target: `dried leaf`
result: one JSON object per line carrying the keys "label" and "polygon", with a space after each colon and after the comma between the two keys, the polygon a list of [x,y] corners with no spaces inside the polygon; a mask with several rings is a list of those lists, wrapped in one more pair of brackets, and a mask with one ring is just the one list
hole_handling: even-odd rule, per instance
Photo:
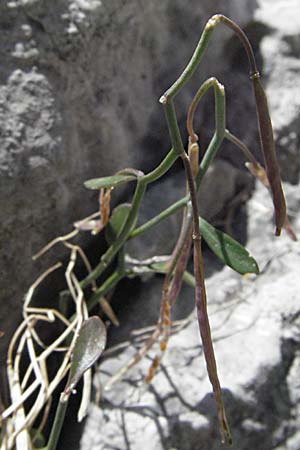
{"label": "dried leaf", "polygon": [[101,188],[100,190],[99,197],[99,202],[101,221],[104,228],[108,222],[110,214],[110,208],[111,192],[112,188],[108,188],[108,189]]}

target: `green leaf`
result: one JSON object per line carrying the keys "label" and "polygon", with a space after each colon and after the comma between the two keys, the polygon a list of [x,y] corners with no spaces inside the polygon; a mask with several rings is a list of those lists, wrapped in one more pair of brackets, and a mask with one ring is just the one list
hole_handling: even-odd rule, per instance
{"label": "green leaf", "polygon": [[131,204],[127,203],[118,205],[116,208],[114,208],[111,216],[109,221],[106,226],[105,231],[105,237],[108,244],[111,245],[117,238],[120,234],[129,214],[131,208]]}
{"label": "green leaf", "polygon": [[244,247],[228,235],[215,228],[201,217],[199,217],[200,232],[209,247],[222,262],[230,267],[237,272],[242,274],[249,273],[259,274],[259,269],[257,263],[255,260]]}
{"label": "green leaf", "polygon": [[75,387],[86,370],[87,370],[93,365],[103,352],[106,344],[106,328],[101,319],[97,316],[93,316],[84,321],[79,333],[79,334],[74,347],[70,369],[68,382],[65,388],[65,394],[70,393]]}
{"label": "green leaf", "polygon": [[136,179],[136,176],[133,174],[117,174],[112,176],[99,178],[91,179],[84,182],[84,186],[89,189],[97,190],[101,188],[107,188],[114,187],[118,185],[126,182],[131,181]]}

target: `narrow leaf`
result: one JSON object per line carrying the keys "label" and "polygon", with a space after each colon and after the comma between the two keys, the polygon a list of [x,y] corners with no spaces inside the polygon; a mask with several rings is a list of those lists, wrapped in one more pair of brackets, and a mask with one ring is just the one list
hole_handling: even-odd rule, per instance
{"label": "narrow leaf", "polygon": [[101,188],[105,188],[114,187],[118,185],[126,182],[131,181],[136,179],[136,176],[132,174],[117,174],[112,176],[99,178],[91,179],[84,182],[84,186],[89,189],[96,190],[100,189]]}
{"label": "narrow leaf", "polygon": [[199,217],[200,232],[209,247],[222,262],[230,267],[237,272],[242,274],[249,273],[259,274],[259,269],[257,263],[255,260],[244,247],[228,235],[215,228],[201,217]]}
{"label": "narrow leaf", "polygon": [[100,318],[96,316],[92,316],[83,323],[74,347],[68,381],[65,390],[65,394],[70,393],[75,387],[86,370],[87,370],[97,361],[104,349],[106,344],[106,329],[104,324]]}
{"label": "narrow leaf", "polygon": [[120,234],[129,214],[131,208],[131,204],[127,203],[118,205],[115,209],[114,207],[112,214],[108,223],[105,230],[105,237],[108,244],[111,245],[117,238]]}

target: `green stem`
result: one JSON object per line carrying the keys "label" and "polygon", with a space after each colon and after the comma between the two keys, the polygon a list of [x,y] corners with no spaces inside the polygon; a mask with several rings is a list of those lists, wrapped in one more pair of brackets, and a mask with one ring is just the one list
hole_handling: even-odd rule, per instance
{"label": "green stem", "polygon": [[166,173],[174,163],[178,156],[175,151],[171,149],[160,165],[151,172],[149,174],[139,177],[137,183],[131,206],[130,212],[120,234],[113,244],[108,249],[102,256],[99,263],[95,268],[85,279],[81,281],[81,287],[83,288],[90,284],[94,280],[98,278],[104,271],[124,244],[127,239],[138,214],[139,207],[148,184],[158,179]]}
{"label": "green stem", "polygon": [[[216,127],[220,136],[223,132],[223,126],[225,129],[225,108],[222,106],[224,94],[224,88],[215,77],[211,77],[202,84],[195,95],[190,105],[187,116],[187,127],[188,133],[191,138],[192,142],[198,141],[198,137],[194,130],[193,123],[194,115],[199,103],[203,96],[210,87],[213,87],[214,89],[216,109],[215,113],[217,116],[217,108],[218,110],[218,117],[216,117]],[[220,118],[220,111],[224,111]]]}
{"label": "green stem", "polygon": [[[198,173],[196,179],[196,188],[199,189],[200,184],[212,161],[221,145],[225,135],[225,94],[223,86],[214,78],[208,80],[201,86],[196,95],[192,113],[203,95],[209,87],[214,86],[215,104],[215,120],[216,130],[200,164]],[[173,214],[186,205],[190,197],[187,195],[164,210],[159,214],[131,232],[129,236],[129,239],[136,237],[153,227],[169,216]],[[176,127],[175,123],[176,119],[175,110],[172,102],[168,101],[165,105],[165,112],[168,119],[169,126],[172,128]],[[176,137],[172,143],[176,145],[176,149],[178,152],[182,152],[182,144],[178,136],[179,130],[177,126]]]}
{"label": "green stem", "polygon": [[243,153],[247,161],[251,162],[256,168],[258,166],[258,162],[252,153],[245,144],[234,135],[228,130],[226,128],[225,133],[225,138],[238,147]]}
{"label": "green stem", "polygon": [[[210,330],[206,306],[206,297],[204,279],[202,254],[200,242],[201,238],[199,224],[199,218],[196,192],[197,190],[192,171],[188,155],[184,151],[172,98],[183,86],[195,68],[191,67],[190,69],[185,71],[182,75],[162,98],[161,101],[164,105],[165,113],[172,145],[176,153],[180,155],[185,169],[192,206],[193,220],[194,260],[195,288],[195,299],[197,308],[199,325],[207,367],[209,378],[212,384],[219,415],[220,428],[222,435],[227,437],[228,441],[231,441],[230,432],[228,427],[222,400],[222,396],[220,384],[218,379],[217,370]],[[225,98],[223,89],[222,102],[220,102],[215,90],[216,112],[216,129],[213,139],[216,143],[213,150],[217,150],[224,137],[225,131]],[[210,151],[209,158],[206,158],[206,165],[197,175],[198,186],[215,153]],[[215,26],[214,20],[210,28]],[[201,54],[201,49],[198,49]]]}
{"label": "green stem", "polygon": [[105,296],[105,294],[115,287],[118,282],[128,275],[127,271],[119,271],[117,270],[111,274],[91,296],[88,303],[88,307],[89,311],[96,305],[101,297]]}
{"label": "green stem", "polygon": [[59,402],[57,407],[54,421],[52,427],[50,435],[46,449],[49,450],[54,450],[56,449],[59,438],[63,424],[68,404],[69,396],[67,396],[63,393],[61,393]]}
{"label": "green stem", "polygon": [[177,155],[180,155],[185,152],[179,130],[174,104],[171,98],[169,98],[164,104],[164,108],[168,126],[170,136],[173,149]]}
{"label": "green stem", "polygon": [[[171,215],[175,213],[180,209],[186,205],[190,198],[189,195],[187,195],[174,203],[170,206],[151,219],[140,226],[134,229],[129,235],[129,239],[131,239],[138,236],[152,228]],[[199,170],[196,179],[196,187],[198,191],[203,178],[208,169],[208,168],[221,145],[223,138],[219,136],[215,133],[206,151],[199,167]]]}
{"label": "green stem", "polygon": [[196,185],[197,191],[199,188],[203,178],[209,167],[216,154],[222,143],[223,139],[224,138],[219,138],[215,132],[212,139],[210,142],[209,146],[202,159],[197,176],[196,177]]}
{"label": "green stem", "polygon": [[102,256],[99,263],[92,272],[91,271],[85,279],[81,281],[80,285],[83,288],[99,277],[104,271],[115,256],[119,250],[123,245],[135,221],[138,212],[139,206],[144,194],[146,189],[146,185],[143,181],[143,177],[138,179],[130,211],[125,224],[119,236]]}
{"label": "green stem", "polygon": [[195,50],[188,64],[178,79],[174,83],[163,95],[160,100],[161,103],[166,103],[168,99],[174,98],[181,89],[187,82],[191,78],[197,67],[205,51],[216,24],[210,19],[207,23],[202,34]]}
{"label": "green stem", "polygon": [[250,76],[258,72],[252,48],[250,43],[246,35],[240,27],[228,18],[220,14],[218,14],[211,17],[206,24],[196,48],[188,64],[178,79],[173,84],[163,95],[160,100],[161,103],[165,104],[168,99],[174,98],[192,76],[201,60],[209,42],[211,36],[217,24],[223,22],[228,27],[232,29],[237,35],[244,47],[248,58],[250,69]]}
{"label": "green stem", "polygon": [[[169,116],[168,123],[174,124],[175,111],[173,105],[170,101],[188,81],[191,77],[196,69],[203,55],[215,26],[221,21],[236,32],[246,51],[248,57],[250,68],[250,73],[256,73],[257,71],[255,60],[251,46],[246,35],[234,22],[222,15],[215,15],[207,23],[192,57],[188,64],[181,75],[163,95],[160,100],[165,106]],[[198,91],[199,99],[210,86],[214,84],[215,104],[215,114],[216,130],[200,165],[196,180],[196,187],[198,191],[201,182],[208,168],[221,145],[226,133],[225,120],[225,95],[223,86],[216,82],[210,79]],[[175,203],[160,213],[160,214],[134,230],[130,234],[130,238],[136,237],[146,231],[177,211],[185,205],[189,199],[188,195]],[[177,132],[175,132],[175,140],[177,143],[175,151],[179,155],[182,149]],[[225,136],[230,139],[229,133]]]}
{"label": "green stem", "polygon": [[172,166],[178,157],[176,153],[172,148],[168,153],[167,155],[159,165],[152,171],[147,174],[143,176],[143,182],[147,185],[155,181],[163,176]]}
{"label": "green stem", "polygon": [[179,200],[174,203],[169,207],[164,210],[156,216],[149,220],[139,227],[135,228],[129,235],[129,239],[136,237],[152,228],[154,226],[155,226],[163,220],[175,213],[180,209],[186,205],[189,199],[189,196],[185,196]]}

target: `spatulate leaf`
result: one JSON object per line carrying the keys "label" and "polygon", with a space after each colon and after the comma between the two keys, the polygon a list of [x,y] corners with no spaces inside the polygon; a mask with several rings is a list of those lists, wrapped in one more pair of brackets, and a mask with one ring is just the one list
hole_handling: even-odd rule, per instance
{"label": "spatulate leaf", "polygon": [[201,235],[215,255],[224,263],[240,274],[252,273],[259,274],[259,269],[257,263],[253,257],[249,254],[248,250],[228,235],[218,230],[202,218],[199,216],[199,223]]}
{"label": "spatulate leaf", "polygon": [[93,316],[84,321],[75,344],[73,352],[68,381],[65,390],[65,394],[67,394],[74,389],[86,370],[87,370],[93,365],[103,352],[106,344],[106,327],[100,318],[96,316]]}
{"label": "spatulate leaf", "polygon": [[136,176],[132,174],[117,174],[112,176],[99,178],[91,179],[84,182],[84,186],[89,189],[96,190],[100,189],[101,188],[106,188],[115,187],[123,183],[137,179],[136,178]]}

